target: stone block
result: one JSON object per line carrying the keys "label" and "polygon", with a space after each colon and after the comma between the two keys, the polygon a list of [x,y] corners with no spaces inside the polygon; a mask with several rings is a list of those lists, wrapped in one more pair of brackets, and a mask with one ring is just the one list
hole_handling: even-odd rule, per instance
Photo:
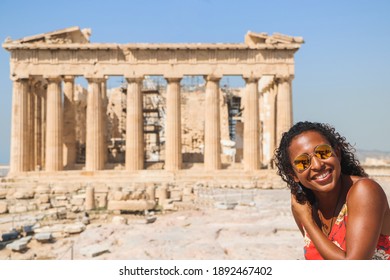
{"label": "stone block", "polygon": [[125,217],[119,216],[114,216],[112,219],[112,223],[115,224],[119,225],[122,224],[127,224],[127,219]]}
{"label": "stone block", "polygon": [[40,204],[47,203],[49,203],[50,199],[49,195],[47,194],[40,194],[37,199]]}
{"label": "stone block", "polygon": [[10,231],[12,232],[4,233],[2,235],[2,239],[3,243],[5,241],[10,241],[18,238],[20,234],[18,231],[14,230]]}
{"label": "stone block", "polygon": [[21,252],[26,250],[28,242],[19,240],[6,245],[6,248],[12,250],[12,251]]}
{"label": "stone block", "polygon": [[28,189],[19,189],[13,194],[14,198],[19,199],[33,199],[35,194],[36,193],[32,190]]}
{"label": "stone block", "polygon": [[4,214],[8,212],[8,206],[7,202],[4,201],[0,201],[0,214]]}
{"label": "stone block", "polygon": [[102,193],[98,193],[97,195],[96,193],[96,207],[101,208],[106,208],[107,206],[107,194]]}
{"label": "stone block", "polygon": [[78,222],[80,223],[70,224],[65,226],[64,231],[66,233],[74,234],[76,233],[80,233],[86,229],[86,226],[82,223]]}
{"label": "stone block", "polygon": [[108,210],[113,210],[113,211],[117,210],[126,211],[139,211],[150,210],[154,209],[156,205],[155,201],[147,200],[135,200],[119,201],[115,201],[113,200],[108,202]]}
{"label": "stone block", "polygon": [[38,205],[38,209],[41,211],[47,210],[51,208],[51,204],[49,203],[45,203]]}
{"label": "stone block", "polygon": [[96,257],[105,253],[109,253],[109,246],[107,245],[96,244],[94,245],[88,246],[81,249],[80,248],[80,253],[85,256],[91,258]]}
{"label": "stone block", "polygon": [[27,212],[27,206],[25,205],[16,205],[14,206],[9,206],[9,213],[23,213]]}
{"label": "stone block", "polygon": [[7,196],[8,190],[4,188],[0,188],[0,199],[5,199]]}
{"label": "stone block", "polygon": [[77,198],[73,197],[70,201],[70,203],[74,206],[80,206],[84,205],[84,203],[85,199],[83,198]]}
{"label": "stone block", "polygon": [[34,235],[34,238],[38,241],[42,243],[51,242],[53,238],[52,233],[48,232],[40,232],[42,233],[38,233]]}
{"label": "stone block", "polygon": [[64,195],[69,193],[68,188],[64,186],[58,185],[60,186],[54,186],[52,189],[52,193],[55,194]]}
{"label": "stone block", "polygon": [[50,186],[46,185],[40,185],[35,189],[35,193],[38,194],[50,194],[51,190]]}

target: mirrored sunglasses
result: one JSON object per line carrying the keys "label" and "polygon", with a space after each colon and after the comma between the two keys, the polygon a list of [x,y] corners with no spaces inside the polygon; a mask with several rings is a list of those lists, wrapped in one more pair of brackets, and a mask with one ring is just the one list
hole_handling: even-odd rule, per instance
{"label": "mirrored sunglasses", "polygon": [[302,172],[309,168],[311,164],[311,159],[313,155],[322,160],[325,160],[331,157],[333,153],[333,150],[331,146],[327,144],[321,144],[317,146],[316,146],[312,154],[304,153],[296,157],[293,162],[293,165],[298,172]]}

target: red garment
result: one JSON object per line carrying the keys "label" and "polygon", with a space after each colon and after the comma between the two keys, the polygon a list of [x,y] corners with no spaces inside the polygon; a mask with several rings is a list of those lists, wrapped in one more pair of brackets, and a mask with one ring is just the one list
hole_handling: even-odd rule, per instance
{"label": "red garment", "polygon": [[[348,219],[347,210],[347,206],[348,205],[344,204],[330,233],[328,239],[330,240],[340,248],[345,251],[346,249],[346,227]],[[380,235],[374,254],[372,259],[386,260],[390,260],[390,235]],[[322,260],[323,258],[317,250],[314,244],[310,239],[306,231],[304,239],[305,243],[304,248],[304,255],[307,260]]]}

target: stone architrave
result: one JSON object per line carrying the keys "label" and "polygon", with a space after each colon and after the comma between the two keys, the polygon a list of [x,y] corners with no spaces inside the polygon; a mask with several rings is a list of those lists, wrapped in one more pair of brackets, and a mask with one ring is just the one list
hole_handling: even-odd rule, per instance
{"label": "stone architrave", "polygon": [[87,78],[88,82],[87,112],[86,137],[86,171],[93,171],[102,170],[104,167],[103,142],[104,135],[103,130],[103,123],[101,87],[102,78]]}
{"label": "stone architrave", "polygon": [[180,88],[180,84],[181,78],[167,78],[168,83],[167,90],[166,104],[167,108],[166,119],[165,131],[166,135],[165,154],[166,155],[165,162],[165,169],[169,171],[175,171],[181,169],[182,165],[181,142],[181,107]]}
{"label": "stone architrave", "polygon": [[10,173],[17,173],[27,171],[28,164],[27,137],[28,101],[27,103],[28,95],[28,79],[18,79],[13,82],[13,91],[12,114],[11,144],[10,159]]}
{"label": "stone architrave", "polygon": [[47,77],[48,84],[47,91],[46,103],[47,107],[46,112],[46,151],[45,170],[50,172],[55,171],[59,171],[63,169],[63,137],[63,115],[62,104],[61,81],[60,77]]}
{"label": "stone architrave", "polygon": [[221,149],[220,138],[220,113],[219,90],[219,83],[220,79],[219,77],[207,76],[206,79],[206,102],[205,115],[206,113],[205,122],[205,155],[204,159],[205,165],[205,169],[210,171],[217,170],[221,168]]}
{"label": "stone architrave", "polygon": [[278,91],[276,97],[276,109],[277,113],[276,126],[276,146],[278,146],[280,142],[283,133],[289,130],[292,125],[293,121],[292,106],[292,101],[291,84],[293,77],[292,75],[288,76],[284,76],[278,77]]}
{"label": "stone architrave", "polygon": [[126,170],[131,171],[144,169],[144,155],[143,116],[143,107],[142,84],[143,78],[127,78],[128,87],[127,88],[127,105],[126,128]]}
{"label": "stone architrave", "polygon": [[244,121],[244,135],[243,139],[244,169],[250,171],[259,169],[260,162],[260,158],[259,127],[259,108],[258,85],[257,85],[259,78],[251,78],[245,78],[246,84],[245,94]]}
{"label": "stone architrave", "polygon": [[64,133],[63,131],[64,153],[64,161],[63,163],[66,168],[71,169],[74,165],[76,161],[76,126],[74,98],[74,76],[65,76],[64,79],[64,122],[63,127]]}

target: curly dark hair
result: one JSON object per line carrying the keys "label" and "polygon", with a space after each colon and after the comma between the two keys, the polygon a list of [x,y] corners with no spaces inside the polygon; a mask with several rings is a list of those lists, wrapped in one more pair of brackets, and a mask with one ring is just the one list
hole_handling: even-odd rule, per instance
{"label": "curly dark hair", "polygon": [[296,196],[298,202],[302,204],[308,202],[312,204],[315,202],[314,193],[309,189],[305,187],[301,184],[294,181],[293,176],[294,172],[289,155],[289,148],[293,139],[302,133],[308,131],[316,131],[326,138],[332,147],[334,149],[339,148],[341,155],[341,173],[348,175],[355,175],[364,177],[368,176],[360,164],[360,163],[355,157],[354,153],[356,150],[339,133],[334,130],[336,129],[328,124],[304,121],[306,122],[299,122],[292,126],[289,131],[283,133],[279,146],[275,151],[274,159],[278,169],[277,173],[287,184],[290,189],[292,194]]}

